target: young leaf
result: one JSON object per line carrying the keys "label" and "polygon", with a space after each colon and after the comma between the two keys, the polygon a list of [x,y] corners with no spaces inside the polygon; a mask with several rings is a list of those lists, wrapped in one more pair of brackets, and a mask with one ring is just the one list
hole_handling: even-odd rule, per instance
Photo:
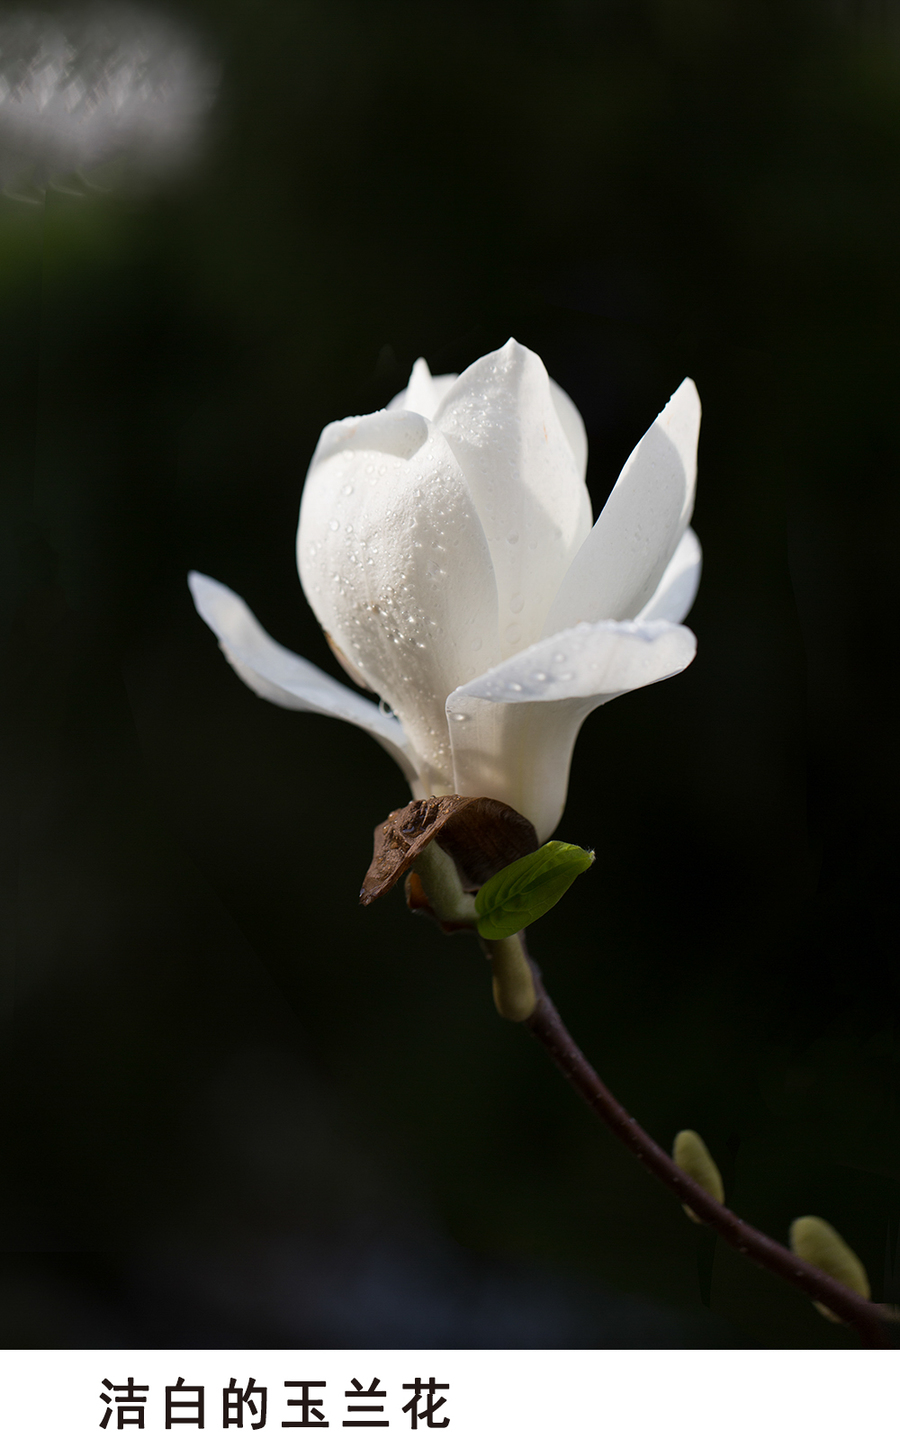
{"label": "young leaf", "polygon": [[475,910],[479,917],[477,928],[479,934],[486,939],[502,939],[517,933],[552,908],[581,873],[588,869],[594,860],[594,853],[561,841],[549,841],[538,850],[517,860],[494,875],[479,891],[475,900]]}

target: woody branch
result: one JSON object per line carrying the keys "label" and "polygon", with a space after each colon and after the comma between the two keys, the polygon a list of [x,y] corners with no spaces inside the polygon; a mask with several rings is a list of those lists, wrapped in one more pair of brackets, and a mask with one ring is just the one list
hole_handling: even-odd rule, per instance
{"label": "woody branch", "polygon": [[543,985],[539,968],[529,955],[536,996],[535,1009],[523,1023],[547,1051],[552,1060],[591,1109],[646,1168],[728,1244],[760,1266],[787,1281],[810,1298],[821,1303],[857,1331],[863,1345],[869,1348],[894,1348],[885,1322],[872,1304],[752,1226],[716,1200],[683,1171],[614,1097],[576,1044]]}

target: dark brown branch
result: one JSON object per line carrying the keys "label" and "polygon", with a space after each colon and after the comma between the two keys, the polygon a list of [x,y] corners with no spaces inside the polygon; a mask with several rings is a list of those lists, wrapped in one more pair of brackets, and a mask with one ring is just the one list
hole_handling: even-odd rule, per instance
{"label": "dark brown branch", "polygon": [[740,1253],[792,1284],[811,1299],[818,1301],[856,1330],[864,1346],[871,1348],[894,1348],[885,1323],[872,1303],[858,1295],[745,1222],[709,1194],[680,1169],[673,1159],[643,1130],[614,1097],[577,1046],[544,989],[538,967],[531,961],[539,1001],[535,1010],[525,1023],[581,1097],[640,1162],[703,1221]]}
{"label": "dark brown branch", "polygon": [[[538,967],[525,950],[523,935],[521,941],[534,981],[537,1006],[521,1023],[541,1042],[563,1075],[620,1141],[692,1212],[740,1253],[790,1283],[855,1329],[864,1345],[870,1348],[895,1348],[887,1326],[877,1307],[745,1222],[700,1187],[635,1121],[607,1088],[574,1041],[545,990]],[[375,830],[375,853],[360,898],[367,905],[387,891],[413,864],[433,837],[454,860],[465,889],[474,889],[508,863],[528,852],[537,843],[533,827],[509,806],[489,799],[469,799],[454,795],[414,802],[395,812]],[[416,909],[430,908],[415,874],[409,903]],[[445,924],[444,930],[472,928]],[[490,960],[491,949],[482,942]]]}

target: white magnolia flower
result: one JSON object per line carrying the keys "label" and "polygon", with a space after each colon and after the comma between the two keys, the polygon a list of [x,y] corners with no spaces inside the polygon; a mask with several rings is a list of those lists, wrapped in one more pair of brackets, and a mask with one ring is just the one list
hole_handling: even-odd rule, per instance
{"label": "white magnolia flower", "polygon": [[551,834],[563,811],[574,741],[587,713],[614,697],[682,671],[694,657],[696,640],[680,623],[692,604],[700,574],[700,545],[688,525],[693,507],[700,406],[694,383],[686,379],[630,456],[595,526],[584,480],[587,446],[581,416],[536,355],[512,340],[459,375],[432,378],[423,359],[416,363],[407,389],[383,411],[330,424],[322,433],[304,487],[296,546],[302,587],[337,656],[353,678],[379,696],[386,711],[272,641],[237,595],[203,575],[189,578],[195,603],[238,675],[260,695],[289,708],[318,712],[356,723],[377,738],[401,766],[416,798],[451,793],[489,796],[512,805],[533,822],[541,841]]}

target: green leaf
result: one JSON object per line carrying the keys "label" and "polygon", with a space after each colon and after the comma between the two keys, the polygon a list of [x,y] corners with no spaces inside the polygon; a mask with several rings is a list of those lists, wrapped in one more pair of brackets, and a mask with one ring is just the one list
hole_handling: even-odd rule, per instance
{"label": "green leaf", "polygon": [[479,934],[486,939],[503,939],[516,933],[543,915],[554,906],[578,876],[590,867],[594,860],[594,853],[564,842],[550,841],[534,852],[521,858],[494,875],[479,891],[475,900],[475,910],[479,917],[477,928]]}

